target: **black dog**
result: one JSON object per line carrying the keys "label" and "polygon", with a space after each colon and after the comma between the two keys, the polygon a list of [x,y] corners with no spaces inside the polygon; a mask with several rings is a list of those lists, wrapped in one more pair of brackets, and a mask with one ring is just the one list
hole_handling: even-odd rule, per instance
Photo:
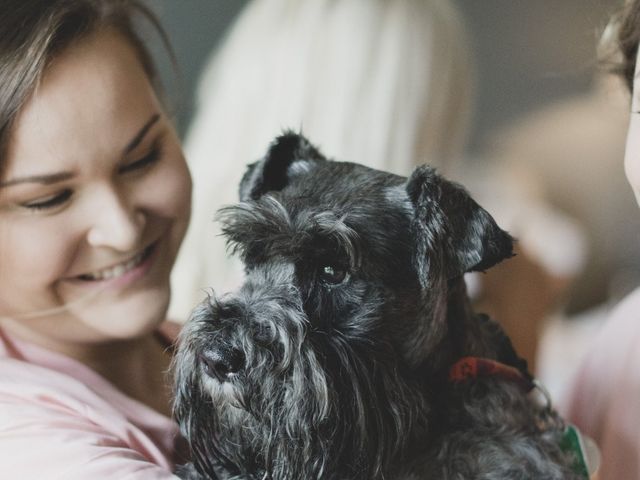
{"label": "black dog", "polygon": [[465,272],[482,271],[512,255],[512,238],[459,186],[440,177],[431,167],[418,167],[408,179],[355,164],[328,161],[305,138],[289,132],[275,140],[265,158],[249,167],[240,187],[241,203],[220,211],[226,237],[246,264],[246,282],[237,293],[208,298],[195,310],[182,335],[175,368],[177,381],[175,413],[192,448],[195,465],[182,473],[189,478],[302,480],[443,479],[580,479],[572,468],[577,457],[560,446],[566,426],[550,408],[530,398],[532,379],[498,324],[471,311],[463,278]]}

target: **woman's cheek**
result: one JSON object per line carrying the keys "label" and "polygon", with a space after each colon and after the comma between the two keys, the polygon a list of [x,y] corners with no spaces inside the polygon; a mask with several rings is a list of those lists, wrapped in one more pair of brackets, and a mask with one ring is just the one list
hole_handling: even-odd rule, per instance
{"label": "woman's cheek", "polygon": [[63,225],[57,224],[56,228],[49,229],[48,233],[43,239],[43,230],[40,229],[24,241],[29,245],[29,253],[26,257],[25,261],[33,272],[39,271],[46,272],[45,276],[52,283],[68,276],[73,265],[74,260],[77,256],[80,248],[80,240],[73,227],[64,227]]}
{"label": "woman's cheek", "polygon": [[636,196],[636,199],[640,205],[640,115],[634,114],[631,119],[628,134],[625,155],[625,172],[628,180]]}
{"label": "woman's cheek", "polygon": [[22,302],[24,298],[17,299],[21,296],[32,297],[29,303],[36,305],[42,302],[47,302],[56,296],[56,286],[68,273],[78,249],[73,237],[71,229],[57,222],[52,218],[30,218],[14,222],[12,226],[6,226],[0,241],[0,259],[2,259],[2,271],[0,275],[0,284],[5,292],[11,295],[15,301]]}
{"label": "woman's cheek", "polygon": [[183,157],[181,151],[178,150],[176,160],[171,163],[171,167],[166,174],[163,183],[167,198],[164,200],[168,201],[167,208],[169,214],[178,221],[188,223],[191,209],[191,202],[192,180],[186,162]]}

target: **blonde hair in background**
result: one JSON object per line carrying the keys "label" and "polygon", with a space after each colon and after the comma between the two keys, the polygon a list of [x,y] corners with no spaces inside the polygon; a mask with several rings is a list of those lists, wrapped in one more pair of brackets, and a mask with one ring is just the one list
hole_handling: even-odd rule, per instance
{"label": "blonde hair in background", "polygon": [[448,0],[256,0],[248,4],[205,69],[199,88],[198,110],[184,143],[194,180],[192,223],[174,270],[171,315],[183,320],[194,305],[204,298],[206,289],[225,291],[239,282],[240,270],[228,257],[212,217],[220,206],[237,201],[237,187],[247,165],[263,155],[270,141],[286,127],[301,131],[328,156],[406,175],[418,164],[429,163],[450,174],[463,149],[470,115],[472,71],[465,32],[457,11]]}

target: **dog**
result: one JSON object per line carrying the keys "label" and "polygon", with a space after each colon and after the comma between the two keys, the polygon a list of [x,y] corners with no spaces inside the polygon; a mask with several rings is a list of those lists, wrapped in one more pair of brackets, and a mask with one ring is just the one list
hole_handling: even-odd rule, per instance
{"label": "dog", "polygon": [[513,239],[458,185],[443,178],[428,166],[417,167],[408,179],[353,163],[330,161],[302,135],[286,131],[273,142],[264,158],[249,167],[240,184],[240,204],[223,208],[218,215],[233,253],[240,254],[246,269],[245,282],[237,292],[220,296],[212,294],[196,308],[181,335],[175,363],[175,415],[191,448],[194,463],[182,469],[182,478],[272,480],[325,479],[329,480],[508,479],[583,479],[576,471],[576,453],[562,446],[567,427],[551,407],[530,393],[534,381],[497,322],[472,311],[463,276],[468,271],[483,271],[513,255]]}

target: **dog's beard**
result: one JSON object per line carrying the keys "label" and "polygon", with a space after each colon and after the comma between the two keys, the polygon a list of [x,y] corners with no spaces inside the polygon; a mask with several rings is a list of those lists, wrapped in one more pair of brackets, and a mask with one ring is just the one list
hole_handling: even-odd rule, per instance
{"label": "dog's beard", "polygon": [[246,478],[262,478],[266,472],[271,479],[313,478],[378,479],[405,448],[413,432],[426,430],[427,402],[417,385],[409,386],[391,347],[349,341],[345,337],[306,333],[307,320],[297,309],[287,314],[287,324],[301,327],[285,329],[272,325],[276,347],[262,348],[248,341],[246,347],[247,365],[240,378],[222,384],[205,375],[197,362],[198,342],[207,342],[206,323],[197,319],[197,313],[185,330],[176,363],[177,384],[175,413],[192,448],[196,468],[202,473],[215,478],[220,470]]}

